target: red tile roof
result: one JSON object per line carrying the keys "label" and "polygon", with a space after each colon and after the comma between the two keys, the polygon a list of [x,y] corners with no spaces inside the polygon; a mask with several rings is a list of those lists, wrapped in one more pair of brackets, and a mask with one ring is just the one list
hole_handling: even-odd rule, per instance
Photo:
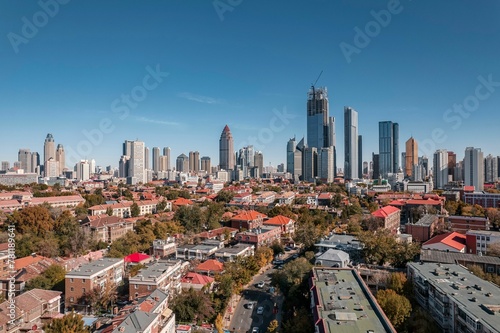
{"label": "red tile roof", "polygon": [[264,224],[277,225],[287,225],[290,221],[290,220],[294,221],[291,219],[282,215],[278,215],[268,220],[264,221]]}
{"label": "red tile roof", "polygon": [[221,272],[225,269],[223,263],[213,259],[210,259],[200,264],[196,267],[196,270],[199,271]]}
{"label": "red tile roof", "polygon": [[260,218],[264,218],[267,217],[266,215],[258,212],[254,210],[245,210],[237,215],[232,217],[232,220],[236,220],[241,221],[239,220],[247,221],[251,221],[256,220]]}
{"label": "red tile roof", "polygon": [[389,216],[400,211],[401,210],[397,208],[392,206],[385,206],[371,213],[371,215],[375,217],[384,218],[384,219]]}
{"label": "red tile roof", "polygon": [[184,283],[188,283],[200,285],[205,285],[213,282],[215,280],[214,279],[208,276],[199,274],[192,272],[188,272],[185,276],[181,278],[181,282]]}
{"label": "red tile roof", "polygon": [[177,206],[193,205],[193,201],[192,201],[188,199],[183,198],[179,198],[175,200],[172,203]]}
{"label": "red tile roof", "polygon": [[441,205],[441,202],[436,200],[428,199],[427,200],[421,199],[420,200],[416,199],[411,199],[406,201],[406,203],[412,205]]}
{"label": "red tile roof", "polygon": [[137,253],[133,253],[125,257],[124,256],[124,261],[127,262],[135,263],[139,263],[150,258],[151,258],[149,255],[142,253],[135,252]]}
{"label": "red tile roof", "polygon": [[466,246],[466,236],[457,232],[452,232],[450,233],[442,234],[434,237],[424,243],[423,242],[423,246],[428,245],[441,243],[453,248],[454,248],[460,251],[464,249]]}
{"label": "red tile roof", "polygon": [[21,258],[15,260],[15,269],[17,270],[21,269],[38,262],[43,260],[50,259],[42,256],[36,255],[32,255]]}

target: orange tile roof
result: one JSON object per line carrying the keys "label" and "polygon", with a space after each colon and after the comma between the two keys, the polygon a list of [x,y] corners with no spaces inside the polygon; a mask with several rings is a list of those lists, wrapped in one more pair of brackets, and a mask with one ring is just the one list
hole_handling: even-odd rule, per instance
{"label": "orange tile roof", "polygon": [[422,199],[411,199],[406,202],[406,203],[412,205],[440,205],[441,203],[440,201],[429,199],[426,200]]}
{"label": "orange tile roof", "polygon": [[31,265],[40,261],[48,259],[50,259],[42,256],[36,255],[30,256],[32,255],[21,258],[15,260],[15,269],[18,270],[26,267],[27,266]]}
{"label": "orange tile roof", "polygon": [[192,272],[188,272],[182,279],[181,277],[181,282],[201,285],[205,285],[214,281],[214,279],[208,276],[199,274]]}
{"label": "orange tile roof", "polygon": [[452,233],[447,233],[436,236],[432,238],[424,243],[423,242],[423,246],[428,245],[441,243],[453,248],[454,248],[460,251],[464,249],[466,246],[466,236],[457,232],[450,232]]}
{"label": "orange tile roof", "polygon": [[173,201],[174,206],[175,205],[178,206],[193,205],[193,201],[192,201],[188,199],[183,198],[179,198]]}
{"label": "orange tile roof", "polygon": [[266,215],[258,212],[254,210],[246,210],[242,212],[241,212],[237,215],[232,217],[232,220],[237,220],[250,221],[258,219],[267,217]]}
{"label": "orange tile roof", "polygon": [[397,208],[392,206],[385,206],[371,213],[371,215],[375,217],[384,218],[384,219],[389,216],[400,211],[401,210]]}
{"label": "orange tile roof", "polygon": [[281,215],[278,215],[268,220],[264,221],[264,224],[277,225],[287,225],[290,221],[290,220],[294,221],[293,220],[285,216]]}
{"label": "orange tile roof", "polygon": [[196,270],[201,271],[221,272],[224,270],[224,266],[223,263],[213,259],[210,259],[200,264],[196,267]]}

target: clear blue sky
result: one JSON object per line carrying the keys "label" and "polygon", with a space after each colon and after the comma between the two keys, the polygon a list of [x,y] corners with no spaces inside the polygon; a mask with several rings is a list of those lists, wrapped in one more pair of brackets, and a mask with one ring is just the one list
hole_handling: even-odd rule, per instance
{"label": "clear blue sky", "polygon": [[[433,130],[438,129],[447,138],[421,151],[429,155],[437,148],[452,150],[462,159],[466,145],[480,147],[487,154],[500,155],[499,139],[500,73],[500,1],[418,1],[402,0],[397,7],[390,1],[349,1],[305,0],[301,1],[219,0],[219,14],[212,1],[100,1],[58,0],[64,2],[48,16],[37,1],[0,1],[0,113],[1,117],[0,160],[16,161],[19,147],[43,153],[43,142],[47,133],[53,133],[56,142],[75,152],[74,158],[94,158],[98,165],[118,165],[123,140],[143,140],[149,148],[171,146],[173,158],[194,149],[211,157],[214,164],[218,163],[218,147],[220,134],[225,124],[229,125],[235,139],[235,150],[252,143],[263,152],[266,165],[285,162],[286,143],[289,137],[306,135],[306,92],[323,69],[323,74],[316,85],[328,87],[331,114],[337,119],[338,165],[343,166],[343,106],[348,105],[359,111],[359,131],[364,137],[363,160],[370,160],[372,152],[378,152],[378,121],[391,120],[400,123],[400,140],[402,144],[412,135],[420,142],[431,142]],[[147,79],[147,96],[140,95],[148,69],[170,73],[159,77],[162,82]],[[389,8],[390,23],[376,23],[372,11],[379,12]],[[119,98],[133,91],[140,100],[128,108]],[[467,113],[446,113],[447,108],[470,102]],[[356,27],[362,31],[369,28],[370,41],[356,40]],[[100,137],[96,134],[101,121],[112,128]],[[494,84],[480,87],[475,98],[479,75]],[[347,59],[340,46],[358,47]],[[94,132],[94,144],[87,139],[83,131]],[[294,118],[277,118],[276,113],[285,111]],[[33,22],[37,31],[28,28]]]}

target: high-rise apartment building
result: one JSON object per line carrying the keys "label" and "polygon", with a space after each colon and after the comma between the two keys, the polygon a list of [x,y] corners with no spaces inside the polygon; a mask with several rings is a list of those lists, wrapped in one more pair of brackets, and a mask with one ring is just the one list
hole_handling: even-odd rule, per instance
{"label": "high-rise apartment building", "polygon": [[372,179],[379,179],[380,177],[380,158],[379,154],[372,153]]}
{"label": "high-rise apartment building", "polygon": [[171,148],[169,147],[164,147],[163,150],[163,156],[165,156],[167,157],[166,166],[166,170],[164,170],[164,171],[172,169],[171,168],[171,157],[170,159],[171,153]]}
{"label": "high-rise apartment building", "polygon": [[152,169],[155,173],[156,172],[160,171],[160,148],[158,147],[153,147],[152,150]]}
{"label": "high-rise apartment building", "polygon": [[287,148],[286,167],[286,171],[292,174],[293,174],[294,170],[294,155],[296,148],[296,142],[295,137],[289,140],[287,144]]}
{"label": "high-rise apartment building", "polygon": [[145,170],[149,170],[150,168],[150,149],[148,147],[144,147],[144,168]]}
{"label": "high-rise apartment building", "polygon": [[56,160],[56,151],[54,139],[52,134],[50,132],[46,137],[44,144],[44,175],[48,178],[47,172],[45,172],[46,169],[47,171],[46,165],[47,161],[52,158],[55,162]]}
{"label": "high-rise apartment building", "polygon": [[324,147],[319,150],[318,156],[318,177],[322,182],[327,183],[332,183],[334,180],[334,166],[333,147]]}
{"label": "high-rise apartment building", "polygon": [[311,147],[305,146],[303,152],[303,179],[308,182],[315,182],[317,175],[318,154],[317,147]]}
{"label": "high-rise apartment building", "polygon": [[406,141],[405,166],[405,175],[411,178],[412,178],[413,174],[413,170],[415,165],[418,165],[418,144],[416,140],[412,137]]}
{"label": "high-rise apartment building", "polygon": [[200,163],[199,152],[197,151],[190,151],[189,154],[189,171],[191,172],[195,172],[195,173],[199,172],[200,168]]}
{"label": "high-rise apartment building", "polygon": [[220,169],[227,170],[233,170],[235,165],[234,142],[233,137],[227,124],[222,131],[219,143],[219,161]]}
{"label": "high-rise apartment building", "polygon": [[56,153],[56,160],[58,163],[58,171],[59,175],[63,173],[63,172],[66,167],[65,153],[64,148],[62,144],[58,144],[57,146]]}
{"label": "high-rise apartment building", "polygon": [[448,151],[448,181],[452,181],[456,180],[454,177],[455,173],[455,169],[457,161],[456,159],[456,155],[454,152],[450,151]]}
{"label": "high-rise apartment building", "polygon": [[28,173],[32,172],[32,155],[30,149],[19,149],[18,154],[18,161],[20,162],[20,166],[24,171],[24,172]]}
{"label": "high-rise apartment building", "polygon": [[264,166],[263,153],[260,151],[256,151],[254,155],[254,162],[253,164],[255,169],[257,170],[256,177],[259,177],[263,174],[264,170]]}
{"label": "high-rise apartment building", "polygon": [[127,176],[127,183],[134,185],[140,183],[146,183],[146,174],[145,170],[146,162],[146,155],[145,157],[146,150],[144,142],[138,141],[126,141],[125,143],[128,149],[130,149],[130,158],[128,162],[128,167],[129,165]]}
{"label": "high-rise apartment building", "polygon": [[490,154],[484,159],[485,169],[485,182],[489,183],[493,183],[498,181],[498,158]]}
{"label": "high-rise apartment building", "polygon": [[362,135],[358,135],[358,173],[358,177],[361,178],[363,177],[363,167],[362,148]]}
{"label": "high-rise apartment building", "polygon": [[201,170],[208,172],[206,173],[211,173],[211,161],[210,157],[206,156],[202,156],[204,157],[201,157]]}
{"label": "high-rise apartment building", "polygon": [[465,151],[464,164],[464,186],[474,186],[476,191],[484,191],[484,160],[483,153],[480,148],[467,147]]}
{"label": "high-rise apartment building", "polygon": [[76,165],[76,176],[75,178],[79,181],[86,181],[90,179],[90,168],[91,170],[90,164],[88,160],[80,160]]}
{"label": "high-rise apartment building", "polygon": [[398,123],[394,123],[391,121],[383,121],[379,123],[379,161],[380,173],[384,179],[390,173],[397,173],[399,169],[399,127]]}
{"label": "high-rise apartment building", "polygon": [[449,163],[448,159],[449,155],[447,150],[442,149],[438,150],[434,153],[433,162],[433,181],[434,189],[443,189],[446,184],[448,184],[448,167]]}
{"label": "high-rise apartment building", "polygon": [[176,170],[179,172],[188,172],[189,170],[189,157],[187,156],[188,155],[182,154],[178,156],[176,160]]}
{"label": "high-rise apartment building", "polygon": [[358,171],[358,112],[352,108],[347,106],[344,109],[344,142],[345,146],[344,151],[345,156],[344,161],[344,179],[355,179],[359,178]]}
{"label": "high-rise apartment building", "polygon": [[1,164],[1,168],[0,170],[2,171],[6,171],[10,169],[10,165],[9,161],[2,161]]}

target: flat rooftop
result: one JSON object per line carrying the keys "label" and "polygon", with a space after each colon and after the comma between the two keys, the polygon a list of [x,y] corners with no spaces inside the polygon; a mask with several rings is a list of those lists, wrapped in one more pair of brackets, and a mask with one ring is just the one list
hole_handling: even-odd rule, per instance
{"label": "flat rooftop", "polygon": [[318,319],[323,322],[324,328],[320,328],[320,332],[337,332],[341,333],[362,332],[396,332],[368,289],[354,269],[341,269],[318,267],[313,269],[313,276],[311,280],[315,299]]}
{"label": "flat rooftop", "polygon": [[168,260],[160,260],[147,265],[145,268],[144,268],[139,271],[136,276],[130,278],[130,281],[143,280],[149,280],[157,278],[161,276],[165,273],[173,269],[173,267],[177,265],[180,261]]}
{"label": "flat rooftop", "polygon": [[68,276],[91,276],[101,271],[109,269],[113,265],[120,263],[123,265],[125,259],[111,258],[103,258],[87,263],[83,264],[82,266],[71,271],[65,274]]}
{"label": "flat rooftop", "polygon": [[436,215],[432,215],[428,214],[426,215],[425,215],[415,223],[412,225],[421,226],[429,226],[431,225],[438,220],[438,216]]}
{"label": "flat rooftop", "polygon": [[452,264],[424,263],[409,263],[409,268],[417,272],[438,290],[446,295],[462,308],[465,312],[469,312],[474,317],[480,319],[483,325],[488,325],[495,332],[500,325],[500,315],[499,311],[500,307],[500,288],[491,283],[479,278],[460,265]]}

